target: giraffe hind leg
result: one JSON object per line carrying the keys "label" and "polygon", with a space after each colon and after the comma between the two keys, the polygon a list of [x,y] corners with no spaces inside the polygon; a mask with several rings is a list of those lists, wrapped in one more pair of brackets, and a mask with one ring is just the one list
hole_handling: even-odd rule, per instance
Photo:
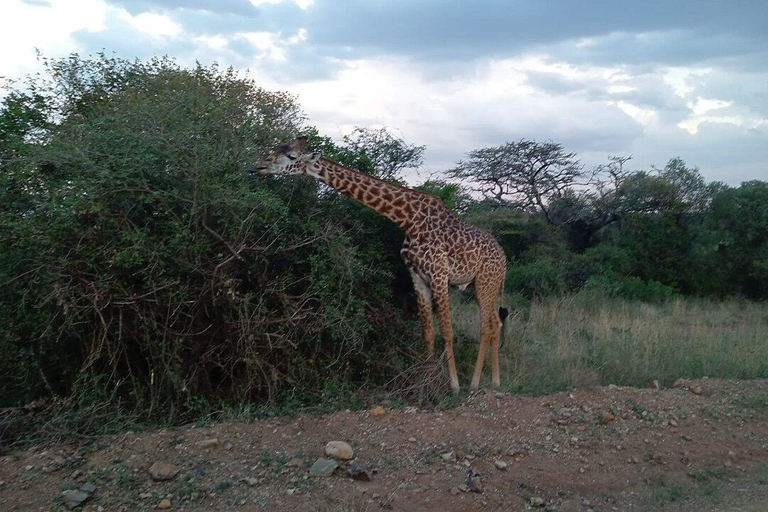
{"label": "giraffe hind leg", "polygon": [[418,308],[423,331],[423,335],[427,350],[427,357],[431,359],[434,355],[435,335],[435,331],[433,318],[432,293],[428,285],[414,270],[409,268],[416,292]]}
{"label": "giraffe hind leg", "polygon": [[492,382],[494,387],[500,387],[499,345],[502,323],[498,309],[498,295],[501,287],[500,283],[491,282],[479,276],[476,285],[476,298],[480,308],[481,332],[477,359],[471,385],[472,390],[478,388],[484,364],[487,348],[491,349]]}
{"label": "giraffe hind leg", "polygon": [[458,394],[460,388],[458,378],[453,347],[453,341],[454,337],[451,316],[451,307],[449,297],[447,279],[433,281],[432,286],[432,291],[434,295],[434,300],[437,307],[441,332],[444,340],[448,366],[451,387],[454,393]]}

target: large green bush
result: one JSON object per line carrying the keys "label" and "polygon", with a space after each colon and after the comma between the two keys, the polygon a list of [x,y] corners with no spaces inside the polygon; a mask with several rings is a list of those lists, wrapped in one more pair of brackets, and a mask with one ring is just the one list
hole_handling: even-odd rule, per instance
{"label": "large green bush", "polygon": [[349,386],[393,376],[390,354],[409,346],[410,324],[383,321],[391,291],[391,262],[376,249],[355,242],[366,238],[367,224],[350,216],[346,204],[319,194],[315,180],[249,176],[245,171],[277,143],[303,129],[304,118],[293,96],[259,89],[251,79],[214,67],[182,68],[167,58],[135,63],[109,58],[83,59],[75,57],[47,62],[47,73],[6,97],[0,111],[0,283],[3,289],[0,304],[0,369],[4,376],[0,404],[15,405],[40,397],[101,396],[150,418],[175,420],[222,402],[267,401],[289,395],[318,400],[327,379]]}

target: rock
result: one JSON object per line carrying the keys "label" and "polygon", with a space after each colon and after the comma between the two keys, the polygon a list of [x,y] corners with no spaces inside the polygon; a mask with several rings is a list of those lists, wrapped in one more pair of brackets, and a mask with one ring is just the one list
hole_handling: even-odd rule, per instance
{"label": "rock", "polygon": [[84,492],[80,490],[66,490],[61,493],[61,498],[64,504],[67,508],[71,510],[76,508],[82,505],[85,501],[91,497],[91,493]]}
{"label": "rock", "polygon": [[447,463],[456,462],[457,460],[456,453],[452,451],[448,452],[446,452],[441,454],[441,458],[443,462]]}
{"label": "rock", "polygon": [[459,495],[461,492],[458,487],[459,486],[453,486],[455,487],[451,487],[450,492],[453,495]]}
{"label": "rock", "polygon": [[368,470],[361,464],[355,461],[351,461],[347,467],[347,475],[356,480],[367,481],[371,481],[371,476]]}
{"label": "rock", "polygon": [[325,454],[330,457],[337,459],[345,460],[349,460],[354,457],[354,453],[352,447],[348,443],[341,441],[331,441],[327,443],[325,450]]}
{"label": "rock", "polygon": [[248,485],[253,487],[254,486],[258,485],[259,481],[255,478],[251,477],[242,478],[244,479],[242,480]]}
{"label": "rock", "polygon": [[602,419],[604,423],[609,423],[615,420],[616,418],[615,414],[609,411],[608,411],[603,414]]}
{"label": "rock", "polygon": [[155,481],[166,481],[171,480],[176,477],[180,470],[179,468],[172,464],[161,462],[155,462],[148,470],[152,479]]}
{"label": "rock", "polygon": [[315,462],[310,469],[310,475],[318,477],[327,477],[331,476],[338,466],[338,462],[336,460],[323,458],[318,458]]}
{"label": "rock", "polygon": [[466,484],[469,490],[476,493],[482,493],[484,489],[484,485],[478,472],[472,469],[470,469],[467,474],[467,480]]}
{"label": "rock", "polygon": [[369,414],[374,417],[381,417],[386,415],[386,411],[385,410],[382,406],[379,405],[374,407],[369,410]]}
{"label": "rock", "polygon": [[286,463],[286,467],[293,468],[301,468],[304,464],[303,460],[300,458],[293,458]]}
{"label": "rock", "polygon": [[156,508],[162,510],[170,509],[172,505],[171,500],[167,498],[166,498],[162,500],[157,504]]}
{"label": "rock", "polygon": [[76,490],[66,490],[61,493],[61,497],[64,504],[67,508],[71,510],[80,506],[89,498],[93,495],[96,490],[96,485],[91,482],[87,482],[78,489]]}
{"label": "rock", "polygon": [[495,460],[494,463],[495,467],[500,470],[506,470],[508,466],[508,465],[505,461],[501,460]]}
{"label": "rock", "polygon": [[93,483],[89,481],[82,485],[79,490],[83,492],[87,493],[91,495],[96,491],[96,485]]}
{"label": "rock", "polygon": [[532,497],[529,499],[529,503],[531,507],[542,507],[545,505],[545,501],[543,498],[539,497]]}
{"label": "rock", "polygon": [[694,386],[689,388],[691,392],[695,394],[696,395],[700,395],[703,393],[703,389],[699,386]]}
{"label": "rock", "polygon": [[677,427],[678,426],[678,422],[674,419],[670,419],[668,422],[669,425],[673,427]]}
{"label": "rock", "polygon": [[220,445],[219,439],[217,438],[210,438],[212,439],[207,439],[197,442],[197,446],[202,449],[209,449],[217,447]]}
{"label": "rock", "polygon": [[673,387],[676,388],[680,389],[688,387],[689,383],[690,382],[686,379],[682,378],[678,378],[673,384]]}
{"label": "rock", "polygon": [[418,440],[414,437],[409,437],[408,441],[412,443],[418,442],[416,441]]}
{"label": "rock", "polygon": [[648,388],[652,389],[656,389],[657,390],[661,388],[660,383],[658,380],[654,379],[655,380],[651,380],[647,385]]}

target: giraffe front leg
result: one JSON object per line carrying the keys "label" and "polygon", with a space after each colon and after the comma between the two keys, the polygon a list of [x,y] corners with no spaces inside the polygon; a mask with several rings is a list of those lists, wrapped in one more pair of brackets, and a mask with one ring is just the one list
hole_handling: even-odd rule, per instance
{"label": "giraffe front leg", "polygon": [[409,269],[414,283],[414,288],[416,292],[420,318],[423,330],[423,335],[427,350],[427,357],[431,359],[434,355],[435,333],[433,318],[432,293],[427,283],[412,269]]}
{"label": "giraffe front leg", "polygon": [[432,283],[432,290],[437,308],[441,332],[444,340],[449,372],[450,384],[454,394],[458,394],[460,388],[458,378],[453,347],[453,343],[454,335],[452,326],[451,311],[451,307],[449,297],[447,280]]}

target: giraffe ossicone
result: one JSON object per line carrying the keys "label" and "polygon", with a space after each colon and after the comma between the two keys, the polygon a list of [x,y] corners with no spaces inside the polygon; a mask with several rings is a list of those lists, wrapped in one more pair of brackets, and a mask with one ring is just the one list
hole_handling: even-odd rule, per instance
{"label": "giraffe ossicone", "polygon": [[499,310],[498,305],[506,273],[506,257],[501,247],[492,235],[456,218],[439,199],[429,194],[398,185],[355,170],[333,161],[317,153],[307,152],[307,139],[301,136],[290,143],[279,146],[276,151],[254,167],[257,174],[307,174],[387,217],[404,230],[406,237],[400,254],[412,275],[428,357],[434,357],[435,332],[433,318],[433,309],[437,309],[440,328],[444,340],[451,386],[454,392],[460,391],[454,355],[449,286],[462,288],[474,283],[476,299],[480,309],[481,331],[478,355],[470,387],[474,390],[478,387],[484,364],[487,349],[491,348],[492,362],[492,383],[496,387],[500,386],[499,363],[499,341],[506,310]]}

